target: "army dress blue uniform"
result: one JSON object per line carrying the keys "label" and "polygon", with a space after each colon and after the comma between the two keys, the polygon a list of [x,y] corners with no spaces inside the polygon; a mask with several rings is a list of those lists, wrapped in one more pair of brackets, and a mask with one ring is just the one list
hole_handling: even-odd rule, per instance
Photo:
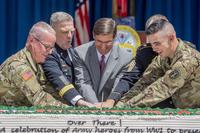
{"label": "army dress blue uniform", "polygon": [[62,99],[70,105],[75,105],[78,100],[82,98],[82,97],[76,89],[75,90],[74,83],[74,79],[75,81],[74,74],[74,68],[72,63],[74,58],[78,58],[77,54],[75,53],[73,48],[70,48],[66,50],[61,49],[57,44],[56,44],[54,49],[51,55],[50,54],[43,65],[43,68],[46,76],[47,78],[53,86],[57,91],[57,95],[58,93],[60,97],[60,99]]}

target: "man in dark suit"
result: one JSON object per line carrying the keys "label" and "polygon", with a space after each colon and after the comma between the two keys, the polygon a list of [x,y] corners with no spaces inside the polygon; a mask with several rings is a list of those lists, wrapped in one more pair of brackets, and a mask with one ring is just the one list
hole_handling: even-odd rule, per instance
{"label": "man in dark suit", "polygon": [[117,80],[121,75],[120,73],[125,66],[131,61],[132,57],[131,51],[127,49],[121,48],[117,45],[113,45],[113,41],[116,34],[116,23],[113,19],[109,18],[102,18],[97,20],[94,26],[93,31],[93,35],[94,41],[84,44],[80,46],[75,49],[79,56],[83,60],[77,60],[77,62],[74,62],[76,79],[76,83],[77,87],[84,98],[89,102],[96,103],[105,101],[109,98],[115,97],[116,93],[113,93],[113,89],[114,85],[119,80]]}

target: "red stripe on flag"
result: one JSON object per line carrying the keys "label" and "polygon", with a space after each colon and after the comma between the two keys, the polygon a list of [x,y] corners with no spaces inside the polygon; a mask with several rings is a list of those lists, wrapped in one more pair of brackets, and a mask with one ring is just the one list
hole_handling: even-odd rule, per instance
{"label": "red stripe on flag", "polygon": [[78,1],[77,6],[78,6],[75,12],[75,21],[76,29],[75,40],[75,44],[78,45],[89,42],[90,29],[89,18],[89,14],[88,16],[89,10],[89,6],[88,8],[89,2],[88,0],[76,0]]}
{"label": "red stripe on flag", "polygon": [[[79,7],[78,11],[78,15],[81,20],[80,23],[81,21],[81,26],[84,27],[84,21],[83,16],[82,7]],[[82,4],[82,6],[83,6],[83,5]]]}
{"label": "red stripe on flag", "polygon": [[88,12],[88,8],[87,5],[88,7],[87,2],[89,1],[85,1],[85,13],[86,11],[85,18],[86,24],[88,32],[88,35],[90,33],[90,29],[89,20]]}
{"label": "red stripe on flag", "polygon": [[76,30],[76,45],[78,45],[78,47],[81,43],[79,35],[77,29]]}

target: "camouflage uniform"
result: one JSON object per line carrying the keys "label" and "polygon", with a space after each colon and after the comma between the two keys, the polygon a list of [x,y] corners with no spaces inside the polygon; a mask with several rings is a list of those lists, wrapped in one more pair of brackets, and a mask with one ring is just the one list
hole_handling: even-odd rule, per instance
{"label": "camouflage uniform", "polygon": [[152,106],[166,99],[171,96],[173,101],[174,105],[179,108],[195,108],[200,107],[200,99],[199,101],[200,95],[200,56],[199,52],[187,45],[184,45],[183,41],[179,39],[179,44],[174,55],[173,59],[167,58],[163,59],[159,56],[155,57],[153,61],[144,73],[143,77],[136,83],[134,87],[132,87],[130,91],[122,98],[120,102],[118,102],[117,106],[138,106],[143,107],[148,106]]}
{"label": "camouflage uniform", "polygon": [[51,105],[56,106],[68,106],[53,98],[50,94],[46,92],[47,88],[50,90],[51,86],[47,83],[42,69],[40,65],[36,64],[32,59],[30,52],[28,52],[26,48],[25,48],[20,51],[6,60],[1,66],[0,69],[0,94],[1,98],[0,99],[0,104],[2,105],[15,106],[32,106],[36,105],[47,106]]}

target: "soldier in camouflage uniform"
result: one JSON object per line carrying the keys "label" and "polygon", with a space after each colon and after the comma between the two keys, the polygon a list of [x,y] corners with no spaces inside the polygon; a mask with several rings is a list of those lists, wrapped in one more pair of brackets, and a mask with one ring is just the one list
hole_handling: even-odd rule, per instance
{"label": "soldier in camouflage uniform", "polygon": [[200,56],[199,52],[187,45],[181,40],[176,38],[176,34],[172,24],[165,20],[157,20],[151,24],[146,30],[147,40],[152,46],[153,50],[159,54],[153,61],[144,73],[142,77],[121,100],[121,101],[117,103],[117,106],[128,106],[135,107],[133,106],[146,107],[146,106],[150,107],[166,99],[171,96],[175,107],[182,108],[196,108],[200,107],[200,97],[199,92],[200,94]]}
{"label": "soldier in camouflage uniform", "polygon": [[21,50],[7,59],[0,67],[0,104],[10,106],[32,106],[36,105],[47,106],[51,105],[58,106],[68,106],[53,98],[50,94],[45,91],[51,88],[47,82],[40,64],[44,62],[47,56],[47,55],[51,53],[55,43],[56,39],[55,32],[47,23],[43,22],[37,22],[32,28],[29,33],[26,44],[26,47]]}
{"label": "soldier in camouflage uniform", "polygon": [[[150,43],[145,43],[147,44],[141,44],[143,45],[139,46],[137,50],[135,59],[128,65],[128,70],[123,73],[123,77],[120,80],[115,89],[115,93],[119,94],[118,95],[119,96],[114,99],[108,99],[106,103],[105,101],[102,105],[102,107],[113,107],[116,101],[120,100],[120,99],[122,95],[119,95],[124,93],[121,92],[127,92],[137,81],[144,72],[151,62],[154,57],[158,54],[154,51],[153,50]],[[162,19],[168,21],[168,20],[165,15],[159,14],[155,14],[148,19],[145,25],[145,29],[149,27],[154,21]],[[174,108],[174,106],[171,97],[169,97],[169,98],[151,107],[168,108]],[[186,44],[192,47],[192,48],[196,48],[196,46],[190,42],[184,41],[184,44]]]}

